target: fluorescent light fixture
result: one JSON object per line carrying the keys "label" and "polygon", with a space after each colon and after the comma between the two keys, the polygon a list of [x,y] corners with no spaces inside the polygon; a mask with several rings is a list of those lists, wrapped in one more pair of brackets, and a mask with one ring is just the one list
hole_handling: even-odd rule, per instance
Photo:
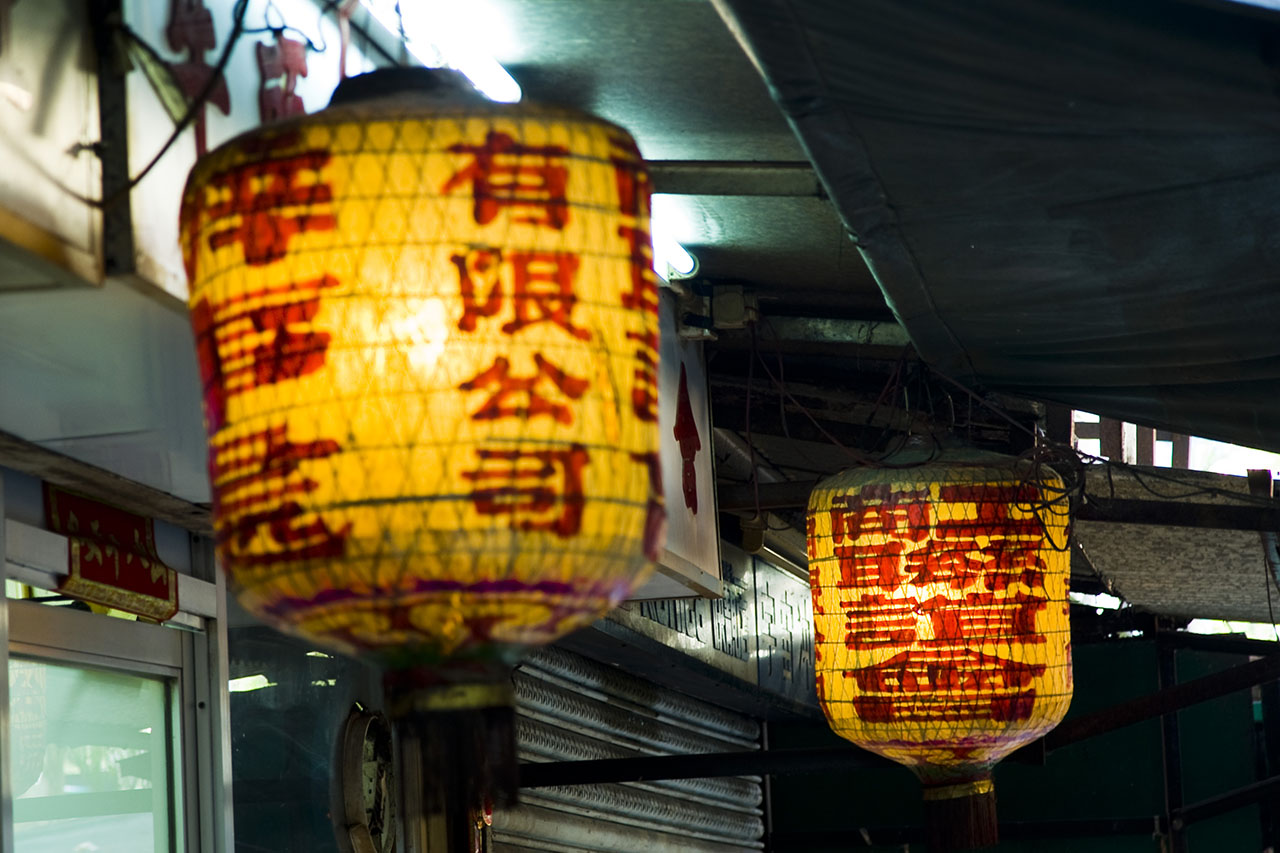
{"label": "fluorescent light fixture", "polygon": [[306,656],[310,657],[323,658],[327,659],[333,656],[317,650],[307,651]]}
{"label": "fluorescent light fixture", "polygon": [[1123,604],[1122,599],[1107,593],[1089,594],[1072,591],[1067,594],[1071,603],[1094,607],[1100,613],[1104,610],[1120,610]]}
{"label": "fluorescent light fixture", "polygon": [[428,67],[450,67],[462,73],[485,96],[496,102],[513,103],[521,100],[522,92],[518,83],[486,50],[472,33],[479,24],[479,14],[472,14],[465,21],[459,9],[470,7],[470,3],[425,3],[402,0],[398,14],[395,0],[361,0],[363,4],[380,24],[394,34],[399,34],[403,23],[406,48],[419,62]]}
{"label": "fluorescent light fixture", "polygon": [[680,241],[702,233],[693,226],[687,201],[665,194],[655,194],[652,203],[650,229],[653,248],[653,268],[666,281],[691,277],[696,273],[698,266],[697,260],[683,246]]}
{"label": "fluorescent light fixture", "polygon": [[656,232],[653,236],[653,268],[665,280],[690,277],[697,270],[697,262],[689,252],[676,241],[668,236],[659,236]]}
{"label": "fluorescent light fixture", "polygon": [[444,58],[444,64],[464,74],[477,89],[492,101],[504,103],[516,103],[522,99],[522,89],[512,76],[493,58],[477,50],[451,45],[441,45],[440,52]]}
{"label": "fluorescent light fixture", "polygon": [[228,685],[229,692],[248,692],[265,688],[275,686],[275,683],[269,681],[265,675],[261,674],[252,675],[229,680]]}
{"label": "fluorescent light fixture", "polygon": [[1221,634],[1242,634],[1250,639],[1259,640],[1276,641],[1280,636],[1277,632],[1277,626],[1265,623],[1203,619],[1190,620],[1185,630],[1189,633],[1206,635]]}

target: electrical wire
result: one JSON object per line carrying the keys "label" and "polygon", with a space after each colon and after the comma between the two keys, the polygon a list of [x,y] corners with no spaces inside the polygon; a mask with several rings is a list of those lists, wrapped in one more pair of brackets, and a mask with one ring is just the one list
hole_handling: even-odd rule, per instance
{"label": "electrical wire", "polygon": [[[191,101],[187,109],[165,142],[143,169],[110,194],[99,200],[81,198],[88,204],[106,210],[121,202],[151,172],[206,105],[228,64],[235,46],[241,36],[248,7],[248,0],[236,0],[233,10],[233,26],[226,45],[202,89]],[[121,28],[133,37],[137,36],[123,24],[119,24]]]}

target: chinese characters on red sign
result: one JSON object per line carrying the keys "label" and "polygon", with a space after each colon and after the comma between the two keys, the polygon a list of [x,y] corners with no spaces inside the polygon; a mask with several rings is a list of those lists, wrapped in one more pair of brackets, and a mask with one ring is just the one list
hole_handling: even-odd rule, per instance
{"label": "chinese characters on red sign", "polygon": [[[859,716],[870,722],[987,720],[1004,721],[1030,718],[1036,700],[1032,680],[1044,674],[1045,665],[1025,663],[1008,656],[1015,646],[1042,644],[1047,638],[1036,630],[1037,615],[1048,605],[1044,563],[1039,554],[1044,540],[1044,529],[1035,517],[1013,517],[1011,507],[1039,500],[1034,486],[943,486],[935,503],[926,491],[894,490],[887,486],[866,488],[856,496],[837,498],[830,515],[846,629],[844,645],[855,652],[876,652],[877,663],[845,672],[861,689],[854,703]],[[878,545],[854,544],[867,535],[881,541]]]}

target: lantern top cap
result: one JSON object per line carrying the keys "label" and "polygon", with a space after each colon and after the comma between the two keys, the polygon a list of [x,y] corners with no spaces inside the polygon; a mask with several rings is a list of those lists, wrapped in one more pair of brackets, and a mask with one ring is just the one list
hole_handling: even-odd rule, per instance
{"label": "lantern top cap", "polygon": [[340,82],[330,99],[329,107],[356,104],[376,99],[398,96],[425,98],[444,103],[467,103],[488,104],[488,99],[476,89],[464,75],[452,69],[399,66],[393,66],[346,78]]}

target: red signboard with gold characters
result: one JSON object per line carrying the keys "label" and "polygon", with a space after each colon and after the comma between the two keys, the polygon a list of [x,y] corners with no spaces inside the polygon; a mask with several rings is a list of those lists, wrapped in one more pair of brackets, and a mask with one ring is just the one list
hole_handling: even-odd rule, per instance
{"label": "red signboard with gold characters", "polygon": [[492,104],[425,88],[333,106],[318,114],[281,121],[229,142],[196,164],[185,193],[181,225],[209,433],[218,551],[242,604],[275,626],[397,668],[446,667],[447,661],[514,661],[528,645],[547,643],[600,617],[642,580],[661,546],[663,509],[656,463],[657,284],[648,241],[649,183],[635,144],[622,129],[573,111],[533,105]]}
{"label": "red signboard with gold characters", "polygon": [[1061,480],[1051,472],[993,454],[968,453],[912,466],[898,459],[893,467],[851,470],[820,483],[809,500],[808,533],[819,698],[833,730],[857,744],[909,767],[925,782],[927,802],[990,800],[990,832],[995,833],[990,769],[1004,756],[1055,726],[1065,714],[1072,695],[1067,595],[1069,567],[1066,503]]}

